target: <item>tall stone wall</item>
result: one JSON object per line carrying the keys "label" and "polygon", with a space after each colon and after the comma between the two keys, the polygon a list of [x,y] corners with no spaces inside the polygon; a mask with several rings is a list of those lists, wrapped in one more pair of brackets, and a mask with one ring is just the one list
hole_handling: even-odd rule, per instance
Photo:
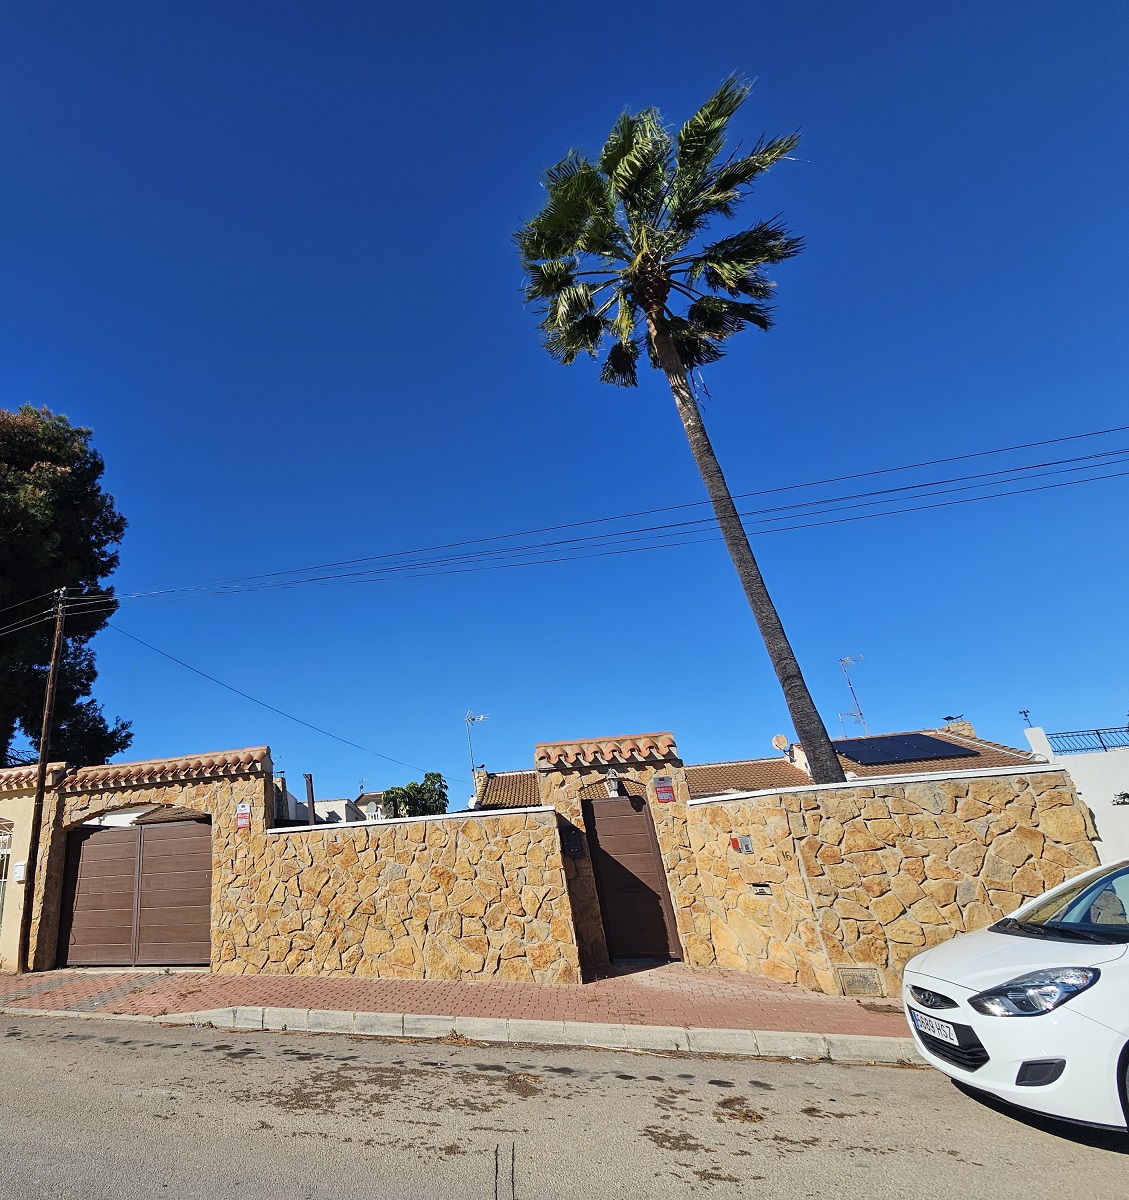
{"label": "tall stone wall", "polygon": [[[262,747],[197,758],[93,768],[51,775],[32,913],[32,960],[39,969],[54,966],[67,831],[84,822],[119,809],[168,804],[207,813],[212,821],[212,968],[216,971],[573,983],[608,962],[602,915],[590,858],[562,856],[560,828],[584,831],[584,800],[607,797],[607,766],[575,763],[539,770],[543,809],[467,813],[375,824],[272,830],[273,777],[268,749]],[[843,968],[868,968],[891,994],[908,957],[961,931],[980,928],[1081,870],[1097,865],[1092,821],[1064,769],[1044,767],[916,779],[882,779],[701,802],[689,801],[684,768],[673,754],[617,767],[620,791],[645,797],[654,823],[683,958],[693,965],[733,967],[832,993],[843,991]],[[0,772],[0,815],[12,820],[14,862],[26,846],[32,799],[26,772]],[[10,882],[0,932],[0,969],[12,969],[22,888]],[[675,802],[658,803],[652,781],[657,773],[673,779]],[[748,834],[754,853],[734,851],[731,838]]]}
{"label": "tall stone wall", "polygon": [[479,979],[557,983],[579,983],[578,953],[555,813],[537,809],[499,815],[463,814],[358,826],[329,825],[315,830],[251,830],[219,866],[220,909],[214,932],[214,970],[233,973],[344,974],[384,978]]}
{"label": "tall stone wall", "polygon": [[[55,966],[68,831],[103,814],[147,806],[187,808],[210,816],[212,829],[211,966],[215,971],[458,979],[497,979],[568,983],[579,981],[578,952],[555,812],[537,809],[497,815],[474,813],[375,824],[271,830],[274,788],[269,750],[262,748],[197,758],[86,768],[68,775],[60,765],[47,794],[32,914],[31,957],[36,970]],[[0,772],[0,815],[14,822],[13,849],[18,859],[26,850],[32,803],[26,772]],[[9,882],[0,931],[0,970],[13,970],[24,888]]]}
{"label": "tall stone wall", "polygon": [[[690,949],[690,961],[698,966],[720,966],[750,971],[771,978],[835,994],[840,990],[822,935],[818,911],[800,870],[789,816],[792,805],[801,812],[802,800],[791,796],[772,796],[753,799],[691,806],[689,826],[695,858],[683,868],[695,875],[698,885],[691,912],[699,935]],[[731,837],[748,834],[755,850],[751,855],[732,850]]]}
{"label": "tall stone wall", "polygon": [[[700,891],[693,910],[710,931],[709,947],[697,943],[691,961],[741,969],[834,993],[842,990],[840,967],[875,967],[888,994],[898,992],[901,967],[917,952],[963,931],[982,928],[1076,873],[1098,865],[1089,810],[1079,800],[1065,770],[1044,769],[974,777],[830,786],[690,806],[690,827]],[[733,850],[730,839],[745,833],[753,840],[752,855]]]}

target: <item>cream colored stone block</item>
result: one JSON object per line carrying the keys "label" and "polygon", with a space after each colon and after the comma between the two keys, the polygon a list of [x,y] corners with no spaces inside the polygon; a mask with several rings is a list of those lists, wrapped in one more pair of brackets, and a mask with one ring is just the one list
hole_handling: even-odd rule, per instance
{"label": "cream colored stone block", "polygon": [[884,924],[891,922],[906,912],[905,907],[895,894],[887,894],[877,897],[871,901],[869,908],[878,920]]}
{"label": "cream colored stone block", "polygon": [[1038,830],[1049,840],[1062,844],[1085,841],[1086,837],[1086,823],[1082,813],[1077,807],[1060,806],[1038,812]]}
{"label": "cream colored stone block", "polygon": [[937,906],[952,905],[956,899],[957,883],[952,880],[940,880],[928,879],[921,884],[922,889]]}
{"label": "cream colored stone block", "polygon": [[851,821],[846,824],[841,848],[844,855],[848,857],[860,851],[872,851],[882,849],[883,843],[870,833],[866,825],[861,820]]}
{"label": "cream colored stone block", "polygon": [[365,932],[362,945],[364,956],[372,958],[378,957],[391,951],[395,945],[395,940],[387,930],[371,923]]}
{"label": "cream colored stone block", "polygon": [[1022,903],[1024,898],[1012,891],[999,891],[989,890],[989,897],[998,912],[994,915],[996,920],[1000,914],[1006,915],[1014,911]]}
{"label": "cream colored stone block", "polygon": [[891,892],[907,907],[917,902],[925,896],[922,886],[913,878],[907,872],[903,871],[891,880]]}
{"label": "cream colored stone block", "polygon": [[1047,888],[1034,862],[1029,862],[1027,865],[1017,870],[1007,884],[1006,889],[1024,897],[1033,897],[1041,895]]}
{"label": "cream colored stone block", "polygon": [[870,910],[856,901],[844,897],[840,897],[834,901],[834,908],[840,917],[850,919],[866,921],[870,919]]}
{"label": "cream colored stone block", "polygon": [[825,872],[835,885],[842,888],[857,886],[861,879],[858,871],[851,863],[845,862],[837,865],[825,864]]}
{"label": "cream colored stone block", "polygon": [[985,856],[987,851],[985,847],[976,842],[969,842],[958,846],[949,853],[946,860],[949,865],[956,870],[970,876],[978,874],[983,865]]}

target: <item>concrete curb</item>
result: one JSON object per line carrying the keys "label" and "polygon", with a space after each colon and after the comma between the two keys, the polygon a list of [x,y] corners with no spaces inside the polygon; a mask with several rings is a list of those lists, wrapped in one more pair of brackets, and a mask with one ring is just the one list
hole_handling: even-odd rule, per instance
{"label": "concrete curb", "polygon": [[244,1006],[157,1015],[123,1014],[0,1006],[0,1015],[139,1022],[175,1026],[209,1026],[220,1029],[331,1033],[389,1038],[440,1039],[453,1035],[476,1041],[503,1044],[528,1044],[616,1050],[693,1052],[755,1058],[788,1059],[862,1065],[926,1065],[911,1037],[902,1037],[609,1024],[569,1021],[547,1021],[481,1017],[399,1014],[253,1006]]}
{"label": "concrete curb", "polygon": [[328,1032],[389,1038],[440,1039],[453,1035],[488,1043],[553,1045],[604,1049],[696,1052],[758,1058],[778,1058],[858,1064],[925,1065],[911,1037],[902,1037],[609,1024],[568,1021],[517,1020],[503,1018],[333,1011],[282,1008],[238,1007],[169,1014],[149,1019],[168,1025],[211,1025],[218,1028],[245,1030]]}

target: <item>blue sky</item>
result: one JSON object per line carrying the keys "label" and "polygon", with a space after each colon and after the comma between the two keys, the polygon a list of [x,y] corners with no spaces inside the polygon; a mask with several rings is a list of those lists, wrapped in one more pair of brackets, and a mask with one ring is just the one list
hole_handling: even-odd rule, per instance
{"label": "blue sky", "polygon": [[[620,109],[655,104],[679,122],[733,70],[759,81],[735,128],[741,138],[801,129],[801,149],[762,183],[748,217],[782,214],[808,248],[779,272],[778,328],[744,337],[708,375],[707,421],[734,492],[748,492],[1126,425],[1129,170],[1124,144],[1129,7],[1108,3],[654,4],[641,11],[604,5],[280,3],[14,3],[0,16],[0,152],[7,180],[0,202],[0,404],[43,403],[94,429],[110,488],[130,523],[115,584],[121,593],[270,572],[695,501],[703,494],[664,382],[652,373],[636,393],[602,387],[588,364],[562,369],[541,351],[508,238],[540,204],[538,173],[572,146],[596,150]],[[722,544],[709,541],[676,549],[496,571],[270,590],[168,603],[126,602],[115,624],[278,708],[404,763],[468,780],[463,713],[490,713],[476,731],[476,757],[494,770],[530,766],[534,741],[672,728],[688,762],[766,754],[788,717]],[[855,680],[872,732],[921,727],[964,712],[985,736],[1021,743],[1019,708],[1052,730],[1122,723],[1127,709],[1125,478],[929,511],[757,537],[753,543],[829,729],[850,705],[837,660],[862,654]],[[293,782],[311,770],[324,796],[407,781],[420,772],[341,745],[235,696],[109,630],[98,637],[100,700],[135,724],[130,759],[267,743]],[[1125,448],[1125,433],[988,460],[981,469]],[[915,480],[973,472],[976,460]]]}

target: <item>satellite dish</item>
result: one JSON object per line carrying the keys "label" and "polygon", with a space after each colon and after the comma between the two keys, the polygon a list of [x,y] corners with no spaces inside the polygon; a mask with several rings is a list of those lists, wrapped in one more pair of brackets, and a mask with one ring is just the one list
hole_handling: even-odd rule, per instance
{"label": "satellite dish", "polygon": [[789,740],[785,734],[777,734],[772,739],[771,745],[777,750],[783,752],[788,748]]}

